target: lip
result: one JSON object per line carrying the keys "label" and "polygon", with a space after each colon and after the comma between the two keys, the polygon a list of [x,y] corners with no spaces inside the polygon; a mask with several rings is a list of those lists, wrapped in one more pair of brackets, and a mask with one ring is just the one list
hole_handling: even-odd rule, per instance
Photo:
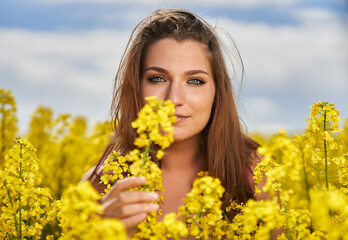
{"label": "lip", "polygon": [[176,120],[177,124],[179,122],[181,122],[189,118],[190,117],[185,115],[179,114],[173,114],[176,116]]}

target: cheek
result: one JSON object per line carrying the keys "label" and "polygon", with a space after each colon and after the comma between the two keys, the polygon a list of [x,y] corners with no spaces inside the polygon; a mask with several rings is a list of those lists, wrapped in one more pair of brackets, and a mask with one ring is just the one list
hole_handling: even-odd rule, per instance
{"label": "cheek", "polygon": [[143,99],[148,96],[155,96],[159,99],[164,99],[164,93],[165,89],[163,86],[159,85],[153,85],[148,82],[146,81],[148,80],[143,80],[141,83],[141,95],[142,99]]}
{"label": "cheek", "polygon": [[152,89],[149,85],[145,80],[142,80],[140,86],[141,102],[141,103],[143,107],[146,103],[145,98],[149,96],[154,96]]}
{"label": "cheek", "polygon": [[203,123],[205,124],[207,123],[210,117],[215,94],[214,93],[209,91],[199,95],[198,97],[197,95],[194,101],[194,105],[195,111],[199,113],[200,117],[200,120],[203,125]]}

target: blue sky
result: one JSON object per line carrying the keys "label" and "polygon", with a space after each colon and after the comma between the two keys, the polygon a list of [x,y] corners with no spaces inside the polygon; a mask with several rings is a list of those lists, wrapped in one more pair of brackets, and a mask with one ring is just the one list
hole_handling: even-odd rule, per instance
{"label": "blue sky", "polygon": [[[14,91],[18,104],[18,116],[20,120],[20,131],[25,131],[30,115],[39,104],[52,107],[57,114],[66,112],[86,116],[92,122],[107,119],[112,93],[112,83],[120,57],[133,27],[142,19],[157,9],[173,7],[186,8],[196,13],[214,25],[218,26],[224,40],[224,31],[230,34],[235,41],[244,61],[246,74],[239,92],[240,81],[234,81],[240,114],[249,131],[275,132],[281,128],[291,131],[300,131],[305,128],[305,121],[310,111],[310,105],[318,101],[329,101],[336,104],[341,113],[342,118],[348,118],[348,16],[348,5],[346,0],[216,0],[212,1],[204,0],[181,1],[141,0],[120,1],[116,0],[15,0],[0,2],[0,86]],[[226,46],[230,49],[231,44],[226,41]]]}

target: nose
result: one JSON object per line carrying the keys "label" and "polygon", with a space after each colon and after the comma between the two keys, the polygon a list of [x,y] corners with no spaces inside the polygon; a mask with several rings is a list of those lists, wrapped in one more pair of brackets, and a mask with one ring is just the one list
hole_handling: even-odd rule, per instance
{"label": "nose", "polygon": [[176,81],[172,81],[169,86],[166,98],[167,99],[171,100],[174,105],[176,106],[180,106],[184,104],[185,100],[185,95],[184,88],[181,83],[182,82]]}

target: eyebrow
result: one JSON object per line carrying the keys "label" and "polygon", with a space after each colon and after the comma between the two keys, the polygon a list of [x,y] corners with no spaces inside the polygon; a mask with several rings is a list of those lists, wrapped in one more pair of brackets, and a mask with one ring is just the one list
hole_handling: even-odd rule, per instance
{"label": "eyebrow", "polygon": [[[162,73],[169,74],[169,73],[166,69],[159,67],[152,66],[147,68],[146,68],[144,72],[145,72],[149,70],[154,70]],[[209,75],[206,71],[198,69],[199,70],[189,70],[184,73],[184,74],[189,76],[190,75],[198,74],[200,73],[205,74],[209,76]]]}

